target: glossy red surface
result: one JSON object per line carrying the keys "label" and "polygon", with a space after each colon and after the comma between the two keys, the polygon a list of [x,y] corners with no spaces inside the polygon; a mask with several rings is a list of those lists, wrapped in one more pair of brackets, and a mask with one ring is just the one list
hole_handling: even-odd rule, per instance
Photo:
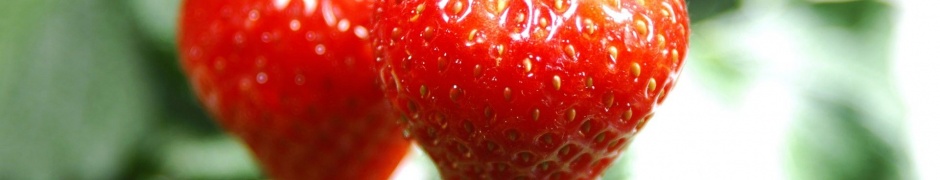
{"label": "glossy red surface", "polygon": [[197,95],[205,107],[225,129],[243,139],[271,177],[277,179],[387,179],[408,149],[408,142],[404,139],[388,104],[378,86],[373,54],[369,42],[371,1],[336,1],[206,0],[186,0],[184,6],[179,39],[182,65]]}
{"label": "glossy red surface", "polygon": [[517,1],[499,0],[473,1],[460,0],[442,1],[409,0],[395,1],[379,0],[377,11],[377,25],[373,32],[380,71],[386,92],[392,103],[408,120],[407,128],[417,141],[430,155],[446,179],[475,178],[530,178],[593,179],[600,175],[609,164],[618,157],[634,136],[653,115],[654,110],[672,88],[681,68],[688,44],[689,29],[684,1],[678,0]]}

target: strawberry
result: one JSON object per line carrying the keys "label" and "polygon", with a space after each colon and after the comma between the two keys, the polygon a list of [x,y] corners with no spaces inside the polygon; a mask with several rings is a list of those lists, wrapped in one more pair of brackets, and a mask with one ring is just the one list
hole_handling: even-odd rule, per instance
{"label": "strawberry", "polygon": [[243,0],[189,0],[184,2],[179,43],[182,66],[198,98],[214,118],[229,132],[241,138],[249,147],[268,175],[275,179],[387,179],[407,150],[409,143],[403,136],[389,105],[378,85],[374,56],[369,40],[370,16],[373,1]]}
{"label": "strawberry", "polygon": [[554,0],[511,1],[507,0],[449,0],[439,1],[417,0],[377,0],[373,43],[377,57],[379,72],[388,98],[406,121],[406,130],[433,159],[444,179],[498,179],[523,178],[595,179],[615,160],[653,115],[654,110],[674,86],[686,55],[690,30],[685,2],[680,0],[592,0],[578,1]]}

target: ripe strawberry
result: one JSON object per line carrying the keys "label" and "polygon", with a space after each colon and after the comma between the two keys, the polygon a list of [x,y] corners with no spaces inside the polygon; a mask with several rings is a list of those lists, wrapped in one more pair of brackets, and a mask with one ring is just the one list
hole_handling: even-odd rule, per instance
{"label": "ripe strawberry", "polygon": [[387,179],[406,151],[409,143],[401,135],[394,116],[378,85],[374,58],[369,41],[370,16],[372,1],[290,0],[187,0],[184,5],[181,25],[180,48],[183,68],[202,103],[222,126],[246,142],[269,175],[275,179]]}
{"label": "ripe strawberry", "polygon": [[683,0],[614,0],[556,1],[540,0],[527,1],[487,0],[478,1],[458,0],[431,1],[425,0],[377,0],[373,43],[386,95],[407,120],[407,129],[435,162],[445,179],[470,178],[491,179],[525,178],[595,179],[614,160],[649,119],[673,86],[683,64],[689,36],[687,11]]}

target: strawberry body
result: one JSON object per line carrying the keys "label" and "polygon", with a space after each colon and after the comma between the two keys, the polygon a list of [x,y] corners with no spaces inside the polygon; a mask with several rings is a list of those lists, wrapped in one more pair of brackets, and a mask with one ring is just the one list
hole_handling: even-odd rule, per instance
{"label": "strawberry body", "polygon": [[376,5],[376,27],[372,30],[380,75],[389,99],[407,121],[407,130],[433,159],[445,179],[463,178],[480,179],[534,178],[595,179],[614,160],[652,116],[655,108],[663,100],[674,85],[684,60],[688,42],[689,29],[685,2],[678,0],[516,1],[500,0],[465,1],[379,0]]}
{"label": "strawberry body", "polygon": [[368,24],[372,1],[230,0],[187,0],[184,5],[179,42],[182,66],[202,104],[225,129],[241,138],[250,148],[269,176],[276,179],[386,179],[407,151],[408,141],[404,139],[388,104],[379,88],[372,50],[369,44]]}

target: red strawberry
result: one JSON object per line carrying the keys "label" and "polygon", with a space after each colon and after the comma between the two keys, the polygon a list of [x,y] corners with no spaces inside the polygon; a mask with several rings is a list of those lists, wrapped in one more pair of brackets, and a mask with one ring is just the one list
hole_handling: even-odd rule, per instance
{"label": "red strawberry", "polygon": [[184,5],[179,43],[183,68],[202,103],[223,127],[245,141],[268,174],[275,179],[387,179],[407,150],[408,143],[401,135],[394,116],[378,85],[374,58],[369,41],[370,16],[373,1],[287,0],[187,0]]}
{"label": "red strawberry", "polygon": [[376,25],[373,32],[379,70],[389,99],[407,120],[407,129],[434,161],[445,179],[486,179],[529,178],[594,179],[602,173],[653,115],[653,110],[664,98],[673,86],[684,61],[689,33],[686,6],[682,0],[604,0],[569,1],[449,0],[437,1],[419,0],[378,0],[376,10]]}

